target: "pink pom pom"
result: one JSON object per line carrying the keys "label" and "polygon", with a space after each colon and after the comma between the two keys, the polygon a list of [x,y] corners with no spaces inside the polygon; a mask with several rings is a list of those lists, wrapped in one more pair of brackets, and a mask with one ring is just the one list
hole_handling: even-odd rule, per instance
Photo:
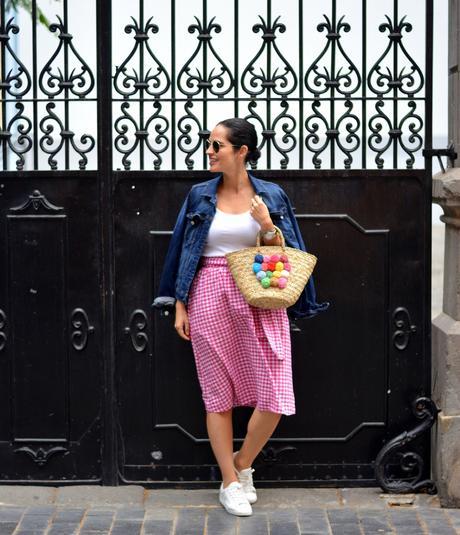
{"label": "pink pom pom", "polygon": [[280,257],[280,261],[284,263],[288,262],[288,257],[284,254],[283,253]]}
{"label": "pink pom pom", "polygon": [[268,269],[268,263],[264,261],[261,266],[261,270],[263,271],[267,271]]}
{"label": "pink pom pom", "polygon": [[275,254],[270,257],[270,262],[275,263],[275,264],[280,261],[280,259],[279,255]]}
{"label": "pink pom pom", "polygon": [[288,263],[284,263],[284,269],[287,271],[291,271],[291,265]]}
{"label": "pink pom pom", "polygon": [[282,289],[284,289],[286,287],[287,283],[287,279],[286,279],[282,277],[278,278],[278,287]]}
{"label": "pink pom pom", "polygon": [[264,263],[269,263],[270,261],[270,256],[268,255],[264,255],[263,260]]}

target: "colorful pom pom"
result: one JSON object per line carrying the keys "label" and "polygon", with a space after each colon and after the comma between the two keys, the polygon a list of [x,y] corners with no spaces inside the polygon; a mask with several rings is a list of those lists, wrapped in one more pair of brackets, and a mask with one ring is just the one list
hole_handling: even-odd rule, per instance
{"label": "colorful pom pom", "polygon": [[255,255],[254,261],[257,263],[263,264],[262,263],[264,262],[264,258],[263,255],[259,254]]}
{"label": "colorful pom pom", "polygon": [[267,271],[268,267],[268,263],[267,262],[263,262],[261,265],[261,269],[264,271]]}
{"label": "colorful pom pom", "polygon": [[256,273],[260,271],[262,266],[262,264],[260,263],[255,262],[254,264],[253,262],[253,269],[254,273]]}
{"label": "colorful pom pom", "polygon": [[267,263],[270,262],[270,256],[266,255],[264,255],[263,259],[264,259],[263,261]]}
{"label": "colorful pom pom", "polygon": [[276,263],[275,267],[276,271],[282,271],[284,268],[284,263],[280,261]]}
{"label": "colorful pom pom", "polygon": [[269,270],[266,271],[266,275],[269,279],[270,278],[273,276],[273,272]]}
{"label": "colorful pom pom", "polygon": [[280,255],[280,261],[284,263],[288,262],[288,258],[285,254],[281,254],[283,255]]}
{"label": "colorful pom pom", "polygon": [[273,272],[274,271],[276,270],[276,264],[272,262],[268,263],[268,269]]}
{"label": "colorful pom pom", "polygon": [[280,280],[276,277],[272,277],[270,280],[270,286],[273,287],[278,287],[278,280]]}
{"label": "colorful pom pom", "polygon": [[281,276],[281,272],[279,271],[274,271],[273,273],[273,277],[276,278],[282,277]]}
{"label": "colorful pom pom", "polygon": [[288,263],[284,263],[284,269],[287,271],[291,271],[291,265]]}
{"label": "colorful pom pom", "polygon": [[270,285],[270,278],[267,277],[263,279],[262,278],[261,283],[264,288],[268,288]]}
{"label": "colorful pom pom", "polygon": [[286,278],[286,279],[288,278],[290,274],[289,271],[285,270],[283,270],[280,275],[282,278]]}
{"label": "colorful pom pom", "polygon": [[276,264],[276,263],[280,261],[280,256],[276,254],[272,255],[271,254],[270,261],[271,262],[272,262]]}
{"label": "colorful pom pom", "polygon": [[[284,289],[286,287],[287,283],[287,279],[281,277],[279,278],[278,279],[278,287],[282,289]],[[265,280],[264,278],[263,280]]]}
{"label": "colorful pom pom", "polygon": [[257,273],[257,275],[256,276],[259,281],[266,277],[266,272],[261,270]]}

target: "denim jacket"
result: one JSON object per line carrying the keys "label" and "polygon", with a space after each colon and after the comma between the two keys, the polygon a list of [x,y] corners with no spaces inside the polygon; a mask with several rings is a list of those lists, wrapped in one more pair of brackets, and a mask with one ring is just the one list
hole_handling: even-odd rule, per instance
{"label": "denim jacket", "polygon": [[[173,232],[164,264],[157,295],[152,304],[156,308],[161,308],[173,305],[177,299],[187,304],[189,291],[201,256],[204,248],[210,226],[216,212],[217,187],[223,175],[219,175],[213,179],[193,185],[186,198],[179,213]],[[260,196],[266,204],[273,223],[281,229],[285,238],[286,245],[306,251],[304,243],[289,199],[281,187],[274,183],[259,179],[249,173],[249,177],[256,194]],[[318,303],[312,275],[297,302],[287,310],[289,315],[294,318],[313,316],[329,307],[329,302]]]}

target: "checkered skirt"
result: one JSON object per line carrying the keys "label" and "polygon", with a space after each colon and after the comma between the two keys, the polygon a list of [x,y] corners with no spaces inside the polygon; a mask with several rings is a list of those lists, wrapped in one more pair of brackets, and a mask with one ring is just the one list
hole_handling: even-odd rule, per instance
{"label": "checkered skirt", "polygon": [[292,380],[291,345],[288,316],[285,309],[273,310],[256,308],[247,304],[232,278],[225,257],[202,257],[198,269],[191,286],[187,308],[190,325],[190,336],[206,412],[224,412],[236,406],[247,406],[256,407],[260,410],[288,415],[295,414],[295,403]]}

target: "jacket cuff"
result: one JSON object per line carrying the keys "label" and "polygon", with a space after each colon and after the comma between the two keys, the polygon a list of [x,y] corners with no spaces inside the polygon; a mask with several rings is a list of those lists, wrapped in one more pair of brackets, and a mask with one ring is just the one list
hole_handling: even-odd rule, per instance
{"label": "jacket cuff", "polygon": [[162,296],[155,298],[152,304],[151,303],[151,307],[160,309],[175,305],[176,300],[174,297],[168,296]]}

